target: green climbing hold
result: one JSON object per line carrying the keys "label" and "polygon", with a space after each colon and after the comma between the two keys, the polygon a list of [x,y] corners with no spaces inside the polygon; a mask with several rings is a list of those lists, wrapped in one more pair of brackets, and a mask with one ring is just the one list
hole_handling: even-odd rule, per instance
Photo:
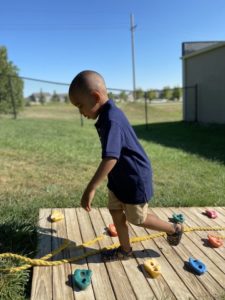
{"label": "green climbing hold", "polygon": [[77,269],[74,271],[73,278],[73,282],[75,286],[82,290],[86,289],[90,284],[91,282],[92,271],[91,270],[81,269]]}
{"label": "green climbing hold", "polygon": [[185,219],[183,215],[184,214],[175,214],[174,212],[173,217],[174,218],[172,218],[174,223],[183,223]]}

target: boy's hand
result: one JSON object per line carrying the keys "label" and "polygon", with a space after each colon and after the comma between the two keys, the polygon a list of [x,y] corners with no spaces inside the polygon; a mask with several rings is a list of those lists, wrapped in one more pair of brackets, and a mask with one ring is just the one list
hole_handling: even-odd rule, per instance
{"label": "boy's hand", "polygon": [[87,186],[85,190],[81,199],[81,205],[85,210],[89,212],[91,209],[91,203],[94,197],[96,189],[109,173],[115,165],[117,163],[117,159],[111,158],[103,158],[101,162],[93,177]]}
{"label": "boy's hand", "polygon": [[91,204],[95,194],[95,189],[89,189],[88,186],[85,190],[81,199],[81,205],[88,213],[91,209]]}

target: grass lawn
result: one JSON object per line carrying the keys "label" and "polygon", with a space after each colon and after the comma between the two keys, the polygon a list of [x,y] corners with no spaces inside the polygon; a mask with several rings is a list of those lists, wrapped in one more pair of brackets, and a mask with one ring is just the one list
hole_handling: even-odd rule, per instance
{"label": "grass lawn", "polygon": [[[84,121],[84,126],[80,127],[80,117],[77,111],[69,104],[27,107],[20,115],[17,121],[4,117],[0,117],[0,252],[10,251],[34,256],[36,245],[36,230],[35,226],[38,218],[38,211],[40,207],[68,207],[79,206],[80,199],[83,190],[100,162],[101,152],[99,140],[92,121]],[[144,122],[144,105],[140,103],[123,103],[118,105],[123,109],[133,126],[143,146],[150,158],[153,166],[155,195],[149,205],[154,206],[225,206],[225,126],[213,125],[209,126],[194,124],[187,124],[181,121],[181,104],[175,103],[160,105],[152,105],[148,106],[149,125],[147,131]],[[15,277],[8,278],[0,273],[0,299],[10,299],[9,294],[15,292],[15,299],[24,299],[24,287],[27,287],[28,273],[23,272],[17,280],[22,283],[18,286],[12,283]],[[92,206],[106,206],[107,200],[107,190],[104,184],[99,188]],[[5,263],[0,260],[0,266]]]}

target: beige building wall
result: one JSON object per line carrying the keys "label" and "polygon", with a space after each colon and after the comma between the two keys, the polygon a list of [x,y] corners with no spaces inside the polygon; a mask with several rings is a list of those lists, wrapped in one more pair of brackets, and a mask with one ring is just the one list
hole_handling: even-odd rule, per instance
{"label": "beige building wall", "polygon": [[185,121],[195,121],[196,118],[198,122],[213,123],[225,123],[225,45],[217,47],[210,47],[209,50],[200,51],[191,55],[183,56],[183,86],[192,86],[197,84],[198,88],[197,97],[197,106],[195,102],[195,89],[186,89],[184,92],[183,115]]}

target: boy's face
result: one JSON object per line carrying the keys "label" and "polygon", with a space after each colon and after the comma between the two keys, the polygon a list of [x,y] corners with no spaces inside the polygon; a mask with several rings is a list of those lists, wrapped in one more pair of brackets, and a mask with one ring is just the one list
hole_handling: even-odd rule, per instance
{"label": "boy's face", "polygon": [[92,95],[83,95],[79,93],[75,93],[71,96],[70,97],[71,103],[78,108],[80,113],[85,117],[91,119],[96,119],[98,115],[98,113],[99,107],[98,102],[94,96]]}

